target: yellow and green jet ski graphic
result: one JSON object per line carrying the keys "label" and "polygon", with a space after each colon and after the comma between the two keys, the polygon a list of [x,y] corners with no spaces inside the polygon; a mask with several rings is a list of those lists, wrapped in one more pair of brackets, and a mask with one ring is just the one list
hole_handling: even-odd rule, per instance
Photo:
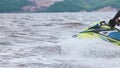
{"label": "yellow and green jet ski graphic", "polygon": [[78,38],[84,38],[88,39],[89,37],[89,39],[94,38],[98,38],[108,42],[114,43],[118,45],[120,45],[120,30],[116,28],[112,29],[110,29],[110,27],[105,24],[105,23],[101,25],[101,21],[100,23],[98,22],[93,24],[95,24],[95,25],[88,27],[84,29],[78,34],[75,36]]}

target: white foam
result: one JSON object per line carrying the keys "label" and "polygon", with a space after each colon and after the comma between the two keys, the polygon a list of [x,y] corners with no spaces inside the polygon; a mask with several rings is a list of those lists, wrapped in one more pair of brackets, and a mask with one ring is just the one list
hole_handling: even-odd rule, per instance
{"label": "white foam", "polygon": [[65,41],[66,40],[64,40],[61,45],[62,45],[62,51],[63,51],[61,56],[60,56],[55,59],[65,60],[63,61],[67,60],[72,61],[70,62],[76,61],[75,64],[80,64],[86,66],[88,66],[94,68],[118,68],[120,67],[119,65],[120,61],[118,61],[120,57],[120,47],[118,47],[118,46],[108,42],[98,39],[81,39],[71,38]]}
{"label": "white foam", "polygon": [[64,52],[64,53],[71,54],[75,56],[76,54],[76,56],[85,57],[91,57],[89,56],[94,57],[109,57],[110,54],[112,57],[112,52],[114,55],[114,52],[116,52],[120,51],[120,49],[116,46],[118,45],[115,46],[114,44],[104,41],[103,41],[99,39],[78,39],[72,38],[74,39],[69,39],[63,42],[62,44],[62,48]]}

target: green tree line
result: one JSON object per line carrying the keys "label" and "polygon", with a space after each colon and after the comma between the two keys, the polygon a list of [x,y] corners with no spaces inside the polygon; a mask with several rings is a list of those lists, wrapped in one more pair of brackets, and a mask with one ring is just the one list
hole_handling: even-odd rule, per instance
{"label": "green tree line", "polygon": [[3,12],[16,12],[21,10],[21,8],[27,4],[28,4],[28,0],[0,0],[0,10],[1,14]]}
{"label": "green tree line", "polygon": [[82,10],[91,11],[99,9],[107,6],[111,6],[115,8],[119,8],[118,9],[120,8],[119,2],[120,4],[120,0],[63,0],[65,1],[57,2],[49,7],[46,11],[47,12],[77,12]]}

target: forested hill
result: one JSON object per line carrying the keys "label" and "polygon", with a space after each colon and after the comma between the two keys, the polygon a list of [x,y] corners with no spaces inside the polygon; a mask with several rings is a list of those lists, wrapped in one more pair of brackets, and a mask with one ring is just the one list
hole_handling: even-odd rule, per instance
{"label": "forested hill", "polygon": [[87,11],[94,11],[102,8],[105,7],[109,6],[113,8],[118,9],[120,8],[120,0],[0,0],[0,13],[9,12],[72,12]]}
{"label": "forested hill", "polygon": [[46,10],[50,5],[56,3],[54,2],[63,1],[61,0],[0,0],[0,13],[13,12],[42,12]]}
{"label": "forested hill", "polygon": [[87,11],[92,11],[100,9],[104,7],[111,6],[113,8],[119,9],[120,7],[120,0],[65,0],[61,2],[57,2],[53,4],[55,5],[51,5],[47,10],[47,12],[73,12],[84,11],[82,10]]}
{"label": "forested hill", "polygon": [[28,4],[28,0],[0,0],[0,12],[12,12],[21,11],[21,8],[27,4]]}

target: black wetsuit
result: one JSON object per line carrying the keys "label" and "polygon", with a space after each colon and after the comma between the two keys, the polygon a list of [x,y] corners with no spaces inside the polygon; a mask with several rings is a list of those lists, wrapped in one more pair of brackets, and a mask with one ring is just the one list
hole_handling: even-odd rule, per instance
{"label": "black wetsuit", "polygon": [[115,16],[114,17],[114,18],[109,21],[108,26],[111,26],[109,27],[114,28],[117,23],[115,20],[120,17],[120,9]]}

